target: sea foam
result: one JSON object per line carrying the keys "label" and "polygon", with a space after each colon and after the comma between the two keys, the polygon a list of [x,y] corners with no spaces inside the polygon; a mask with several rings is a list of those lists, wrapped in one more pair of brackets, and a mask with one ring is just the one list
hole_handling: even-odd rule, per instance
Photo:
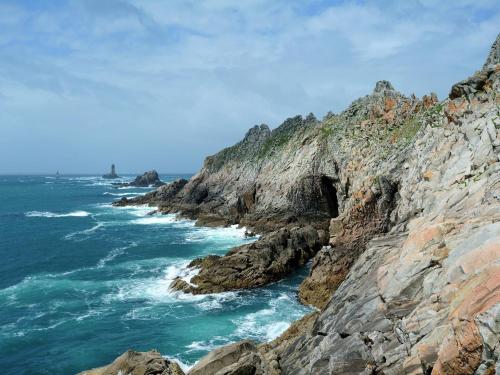
{"label": "sea foam", "polygon": [[86,211],[78,210],[79,211],[75,211],[67,213],[57,213],[46,211],[32,211],[25,213],[25,216],[30,217],[40,217],[51,218],[72,217],[85,217],[90,216],[90,213]]}
{"label": "sea foam", "polygon": [[103,193],[103,195],[116,196],[121,196],[119,197],[126,196],[136,196],[144,194],[142,193],[129,192],[127,193],[117,193],[107,192],[107,191]]}

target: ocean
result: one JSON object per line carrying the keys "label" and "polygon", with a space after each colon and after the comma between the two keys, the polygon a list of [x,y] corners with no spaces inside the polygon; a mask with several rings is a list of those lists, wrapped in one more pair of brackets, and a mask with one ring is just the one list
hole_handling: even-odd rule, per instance
{"label": "ocean", "polygon": [[[188,295],[170,291],[168,286],[176,276],[189,277],[186,265],[194,258],[209,254],[223,254],[233,247],[254,240],[245,238],[245,228],[204,228],[195,226],[193,221],[176,219],[174,215],[149,215],[150,207],[112,207],[111,202],[124,196],[130,197],[147,192],[150,188],[114,188],[109,181],[96,176],[0,176],[0,374],[74,374],[80,371],[107,364],[129,348],[141,351],[157,349],[164,355],[179,360],[186,369],[214,347],[247,338],[261,342],[275,338],[294,321],[311,310],[297,301],[297,287],[308,271],[304,269],[286,279],[263,288],[201,296]],[[160,175],[162,180],[168,182],[186,175]],[[135,176],[126,176],[120,181],[130,181]]]}

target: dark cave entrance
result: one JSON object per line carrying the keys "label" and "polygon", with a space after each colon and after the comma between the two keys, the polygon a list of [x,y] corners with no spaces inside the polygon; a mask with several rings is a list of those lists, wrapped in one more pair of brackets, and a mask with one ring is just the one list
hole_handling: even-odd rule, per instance
{"label": "dark cave entrance", "polygon": [[334,183],[334,180],[328,176],[322,175],[320,180],[321,192],[323,196],[326,200],[327,207],[326,207],[329,214],[331,218],[336,218],[339,214],[339,208],[337,194],[337,190]]}

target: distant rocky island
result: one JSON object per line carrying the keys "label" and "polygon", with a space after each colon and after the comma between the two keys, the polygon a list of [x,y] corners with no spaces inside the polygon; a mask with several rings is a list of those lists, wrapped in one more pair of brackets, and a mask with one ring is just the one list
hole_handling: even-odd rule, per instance
{"label": "distant rocky island", "polygon": [[[197,225],[214,226],[241,225],[261,235],[257,241],[233,249],[223,256],[212,255],[192,261],[189,267],[199,270],[190,280],[176,279],[169,288],[183,292],[200,294],[259,287],[283,279],[311,260],[310,273],[300,286],[298,296],[303,303],[315,306],[317,311],[302,318],[271,343],[243,341],[215,349],[188,371],[188,375],[422,374],[499,374],[500,368],[500,38],[499,34],[483,67],[472,76],[452,86],[449,96],[440,102],[434,93],[420,97],[402,95],[387,81],[379,81],[370,94],[356,100],[340,114],[328,113],[321,121],[312,115],[289,118],[273,131],[266,125],[253,126],[240,142],[206,158],[202,169],[189,180],[179,180],[139,197],[119,200],[115,205],[150,204],[163,213],[174,213],[197,221]],[[163,358],[157,351],[141,352],[128,351],[108,366],[83,373],[88,374],[184,374],[175,361]]]}
{"label": "distant rocky island", "polygon": [[113,164],[112,163],[110,173],[106,174],[103,175],[102,178],[109,179],[116,179],[121,177],[117,175],[115,169],[115,165]]}
{"label": "distant rocky island", "polygon": [[146,172],[143,174],[136,177],[133,181],[126,183],[113,183],[114,186],[119,187],[125,187],[129,186],[134,187],[159,187],[165,184],[160,180],[160,179],[158,174],[156,170],[152,170]]}

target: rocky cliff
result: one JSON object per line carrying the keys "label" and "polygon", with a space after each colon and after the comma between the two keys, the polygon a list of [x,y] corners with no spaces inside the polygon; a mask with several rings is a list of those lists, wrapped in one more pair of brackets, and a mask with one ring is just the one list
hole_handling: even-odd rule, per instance
{"label": "rocky cliff", "polygon": [[188,283],[176,280],[171,287],[193,293],[203,293],[258,286],[279,279],[312,258],[311,272],[299,289],[301,301],[317,306],[320,311],[299,321],[274,342],[258,346],[244,342],[213,353],[198,365],[190,373],[203,374],[489,374],[500,373],[500,89],[500,36],[495,42],[483,68],[471,77],[452,86],[448,99],[440,101],[432,94],[420,98],[403,96],[386,81],[379,81],[371,94],[357,100],[340,114],[328,114],[321,122],[313,116],[290,118],[272,132],[265,124],[252,128],[241,142],[206,159],[203,168],[189,181],[179,181],[140,198],[118,201],[118,205],[150,203],[163,212],[175,212],[198,220],[199,225],[224,225],[237,223],[263,235],[257,242],[231,250],[227,255],[196,260],[190,265],[200,272]]}

